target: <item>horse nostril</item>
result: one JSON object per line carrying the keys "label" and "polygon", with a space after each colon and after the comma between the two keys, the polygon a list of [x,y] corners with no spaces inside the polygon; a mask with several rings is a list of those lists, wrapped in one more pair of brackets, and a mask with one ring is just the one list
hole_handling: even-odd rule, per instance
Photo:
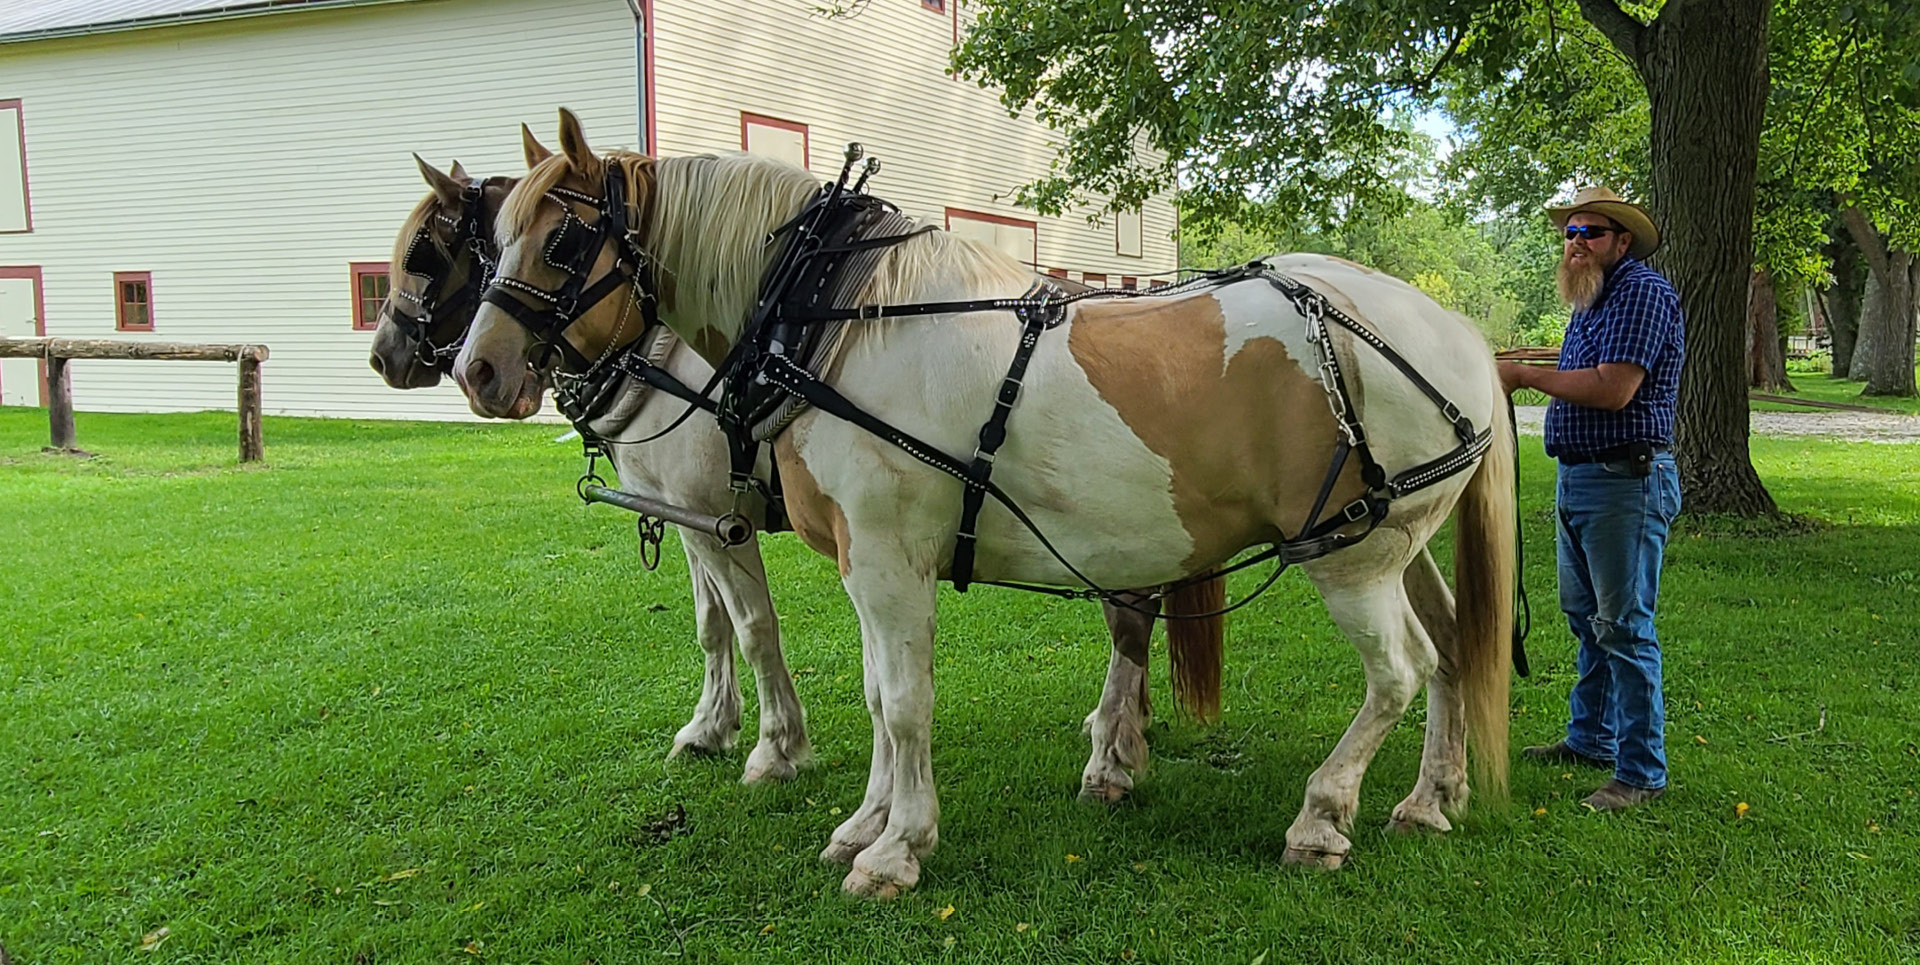
{"label": "horse nostril", "polygon": [[370,364],[374,371],[384,377],[386,373],[385,370],[385,362],[382,355],[378,353],[372,353],[370,356]]}
{"label": "horse nostril", "polygon": [[495,379],[495,372],[493,366],[485,360],[476,360],[467,368],[467,382],[469,386],[479,389],[488,385]]}

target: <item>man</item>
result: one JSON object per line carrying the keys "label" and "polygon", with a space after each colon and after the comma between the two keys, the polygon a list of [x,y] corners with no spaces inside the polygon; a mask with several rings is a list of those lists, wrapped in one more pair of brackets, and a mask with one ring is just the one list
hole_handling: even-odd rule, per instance
{"label": "man", "polygon": [[1681,507],[1678,475],[1670,449],[1684,346],[1679,297],[1667,280],[1641,261],[1659,246],[1658,230],[1646,212],[1603,187],[1581,189],[1571,205],[1548,209],[1565,240],[1557,277],[1560,294],[1573,311],[1556,370],[1502,361],[1499,370],[1506,389],[1533,388],[1552,397],[1545,424],[1545,452],[1559,460],[1556,496],[1560,600],[1578,644],[1578,679],[1570,698],[1570,718],[1563,741],[1523,750],[1525,758],[1556,765],[1577,765],[1613,771],[1613,779],[1581,802],[1597,812],[1628,809],[1660,797],[1667,785],[1661,651],[1653,628],[1660,572],[1669,527]]}

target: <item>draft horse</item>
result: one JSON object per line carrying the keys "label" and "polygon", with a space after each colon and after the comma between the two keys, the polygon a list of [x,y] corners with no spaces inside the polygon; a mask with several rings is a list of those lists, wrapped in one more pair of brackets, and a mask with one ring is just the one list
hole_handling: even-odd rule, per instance
{"label": "draft horse", "polygon": [[[835,831],[822,857],[852,864],[844,889],[882,898],[913,886],[939,834],[930,745],[936,583],[953,575],[965,492],[986,482],[962,483],[934,466],[976,446],[981,422],[1011,387],[1018,398],[990,471],[994,497],[978,516],[969,578],[1055,585],[1155,586],[1206,573],[1249,547],[1297,542],[1324,505],[1362,508],[1338,550],[1302,563],[1366,670],[1367,696],[1354,721],[1312,778],[1286,840],[1286,860],[1332,868],[1345,859],[1363,771],[1420,686],[1428,687],[1428,725],[1418,782],[1393,812],[1394,827],[1442,829],[1467,799],[1466,738],[1473,738],[1482,789],[1504,792],[1515,526],[1512,433],[1488,345],[1469,323],[1402,282],[1339,259],[1300,254],[1272,257],[1212,284],[1168,296],[1074,303],[1044,331],[979,299],[1019,300],[1033,282],[1028,266],[940,230],[920,230],[890,242],[859,289],[841,344],[806,385],[846,406],[802,411],[772,442],[796,533],[836,561],[861,624],[874,749],[865,800]],[[654,314],[724,372],[758,341],[762,282],[781,249],[771,243],[835,188],[790,165],[747,156],[665,158],[593,153],[573,115],[562,111],[560,154],[536,166],[507,199],[499,226],[501,268],[453,369],[478,414],[517,415],[564,343],[589,358],[618,348]],[[1424,549],[1438,528],[1456,510],[1455,600]],[[903,318],[880,307],[955,302],[953,312]]]}
{"label": "draft horse", "polygon": [[[812,756],[804,712],[787,669],[778,620],[757,542],[725,547],[712,534],[680,528],[695,605],[696,634],[706,662],[694,716],[675,734],[670,754],[720,755],[732,747],[739,732],[742,700],[733,657],[733,642],[754,672],[761,704],[758,739],[743,768],[743,784],[788,780]],[[446,174],[416,156],[415,161],[430,190],[404,220],[395,243],[389,294],[372,344],[370,364],[394,389],[436,386],[463,344],[499,255],[493,226],[516,177],[473,178],[458,163]],[[1106,692],[1086,720],[1093,747],[1082,777],[1083,796],[1111,803],[1127,795],[1147,755],[1143,730],[1151,717],[1146,668],[1153,619],[1138,609],[1108,605],[1105,613],[1114,648]],[[726,440],[713,420],[703,419],[665,433],[646,445],[607,444],[623,486],[712,516],[734,508],[724,484],[728,463]],[[577,427],[602,439],[648,438],[671,428],[685,409],[677,397],[632,380],[613,387],[617,401]],[[1178,664],[1175,692],[1194,713],[1205,718],[1218,711],[1220,626],[1183,624],[1169,639]],[[683,385],[701,385],[713,369],[666,327],[655,327],[640,338],[640,354]],[[1202,608],[1218,586],[1204,584],[1170,601],[1173,610]],[[523,124],[522,147],[529,169],[552,155]],[[742,509],[763,530],[767,524],[767,505],[755,496]]]}

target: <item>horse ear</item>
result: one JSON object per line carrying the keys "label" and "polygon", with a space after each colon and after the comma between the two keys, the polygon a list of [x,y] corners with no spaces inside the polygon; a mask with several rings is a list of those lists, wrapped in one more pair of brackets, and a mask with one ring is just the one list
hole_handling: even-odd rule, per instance
{"label": "horse ear", "polygon": [[560,107],[559,135],[562,151],[575,171],[590,180],[596,177],[600,170],[600,162],[587,143],[579,119],[569,110]]}
{"label": "horse ear", "polygon": [[458,205],[461,199],[462,185],[423,160],[417,153],[413,157],[424,179],[439,200],[447,205]]}
{"label": "horse ear", "polygon": [[552,152],[539,142],[528,126],[523,123],[521,128],[523,152],[529,171],[546,159],[552,156]]}
{"label": "horse ear", "polygon": [[472,179],[461,163],[456,158],[448,175],[456,181],[464,182]]}

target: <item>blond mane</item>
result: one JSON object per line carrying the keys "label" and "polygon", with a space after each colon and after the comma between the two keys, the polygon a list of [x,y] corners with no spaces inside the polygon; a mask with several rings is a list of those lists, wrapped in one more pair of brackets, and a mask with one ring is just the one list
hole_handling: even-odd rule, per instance
{"label": "blond mane", "polygon": [[[765,244],[767,234],[797,214],[822,186],[814,175],[790,164],[743,153],[655,158],[614,150],[600,160],[625,167],[639,215],[647,225],[644,241],[663,276],[664,310],[711,327],[732,343],[755,307],[762,278],[776,249]],[[861,295],[862,303],[889,304],[921,299],[928,290],[943,288],[959,291],[1018,290],[1031,281],[1033,268],[994,249],[940,230],[918,235],[886,252]],[[563,154],[543,160],[518,184],[499,215],[499,240],[503,248],[530,229],[542,198],[567,177],[572,168]]]}

